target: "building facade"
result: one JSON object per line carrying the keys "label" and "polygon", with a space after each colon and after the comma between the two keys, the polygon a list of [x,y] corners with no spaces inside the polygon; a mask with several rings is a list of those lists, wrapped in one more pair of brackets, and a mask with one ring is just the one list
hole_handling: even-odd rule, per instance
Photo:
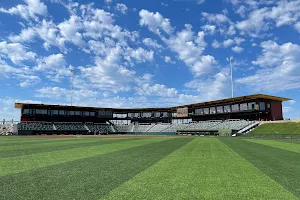
{"label": "building facade", "polygon": [[192,121],[217,120],[235,119],[258,120],[283,120],[282,106],[282,102],[290,99],[286,98],[261,94],[256,94],[254,95],[244,96],[219,100],[186,105],[166,108],[123,108],[106,108],[86,107],[62,105],[31,104],[21,103],[15,103],[15,108],[21,109],[21,122],[28,121],[39,121],[62,122],[83,122],[104,123],[109,122],[127,124],[134,122],[143,123],[186,123]]}

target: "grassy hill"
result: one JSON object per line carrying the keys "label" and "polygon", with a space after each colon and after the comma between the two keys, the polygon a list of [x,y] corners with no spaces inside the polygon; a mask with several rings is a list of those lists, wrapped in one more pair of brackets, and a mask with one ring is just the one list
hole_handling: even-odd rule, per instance
{"label": "grassy hill", "polygon": [[300,123],[292,122],[287,122],[285,123],[269,123],[263,124],[259,126],[255,129],[253,130],[249,133],[247,134],[275,134],[273,135],[280,134],[299,134],[300,136]]}

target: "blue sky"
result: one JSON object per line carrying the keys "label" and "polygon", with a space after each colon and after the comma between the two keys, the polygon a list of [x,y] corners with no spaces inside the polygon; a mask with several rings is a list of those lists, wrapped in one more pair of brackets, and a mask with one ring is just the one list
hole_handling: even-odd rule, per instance
{"label": "blue sky", "polygon": [[101,0],[94,2],[87,0],[68,1],[58,0],[9,0],[0,2],[0,119],[19,119],[19,111],[13,108],[14,102],[44,103],[70,105],[72,69],[74,73],[73,105],[107,107],[157,107],[172,106],[231,97],[230,70],[227,58],[233,55],[233,69],[235,96],[259,93],[288,97],[294,100],[283,103],[284,118],[300,118],[300,46],[299,42],[300,24],[300,0],[289,1],[251,0],[180,0],[148,1],[132,0],[128,1],[114,0]]}

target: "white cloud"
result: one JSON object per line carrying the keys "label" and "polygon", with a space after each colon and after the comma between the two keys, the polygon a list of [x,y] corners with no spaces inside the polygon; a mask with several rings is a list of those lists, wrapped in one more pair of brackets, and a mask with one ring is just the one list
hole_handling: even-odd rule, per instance
{"label": "white cloud", "polygon": [[37,15],[44,16],[47,14],[47,8],[45,4],[39,0],[24,0],[27,5],[21,4],[18,5],[9,9],[0,8],[0,12],[9,13],[7,14],[15,15],[19,15],[26,20],[33,19],[37,20]]}
{"label": "white cloud", "polygon": [[223,42],[223,46],[226,48],[231,46],[235,43],[234,42],[232,39],[228,39],[224,41]]}
{"label": "white cloud", "polygon": [[64,68],[66,66],[66,62],[63,54],[54,54],[47,57],[43,57],[45,58],[39,60],[38,62],[38,66],[37,66],[33,69],[40,71],[55,70],[60,68]]}
{"label": "white cloud", "polygon": [[60,30],[61,35],[68,41],[69,41],[78,46],[82,48],[84,48],[86,45],[82,38],[82,34],[78,31],[82,28],[81,18],[77,16],[72,15],[69,20],[65,20],[65,21],[61,23],[57,26]]}
{"label": "white cloud", "polygon": [[21,33],[18,35],[13,35],[9,36],[9,40],[13,42],[31,42],[35,37],[36,36],[36,32],[32,28],[28,28],[26,29],[22,29]]}
{"label": "white cloud", "polygon": [[201,97],[201,101],[206,101],[219,99],[227,97],[230,92],[230,86],[229,88],[230,83],[229,74],[229,70],[226,68],[214,75],[214,76],[207,79],[193,79],[193,80],[186,83],[185,82],[185,87],[195,89],[199,92],[199,96]]}
{"label": "white cloud", "polygon": [[[209,22],[201,28],[205,28],[209,30],[211,30],[210,33],[211,34],[215,34],[213,33],[217,32],[224,36],[232,36],[236,34],[235,25],[225,14],[215,13],[217,14],[211,14],[206,12],[202,12],[201,14],[202,16],[202,20]],[[226,13],[226,9],[225,12],[223,13]]]}
{"label": "white cloud", "polygon": [[216,49],[221,47],[221,45],[217,40],[213,40],[212,44],[211,44],[213,48],[215,48]]}
{"label": "white cloud", "polygon": [[126,5],[122,3],[117,3],[116,7],[115,8],[115,9],[123,14],[127,14],[126,13],[128,9]]}
{"label": "white cloud", "polygon": [[152,51],[148,51],[140,47],[134,50],[128,48],[127,50],[131,51],[130,52],[130,56],[135,59],[139,62],[141,62],[152,61],[153,59],[154,52],[151,50]]}
{"label": "white cloud", "polygon": [[145,38],[144,40],[143,38],[143,43],[149,47],[155,49],[161,49],[162,47],[162,45],[158,44],[157,41],[150,38]]}
{"label": "white cloud", "polygon": [[[41,88],[36,90],[37,94],[35,95],[38,97],[48,98],[59,99],[63,98],[70,99],[71,97],[71,91],[72,90],[63,88],[57,87],[43,87]],[[73,90],[73,95],[75,100],[78,99],[88,98],[97,96],[98,94],[96,91],[80,89],[81,90]]]}
{"label": "white cloud", "polygon": [[170,34],[173,32],[173,28],[170,23],[170,20],[166,18],[165,18],[159,13],[158,12],[154,13],[143,9],[139,12],[140,20],[140,25],[143,26],[148,26],[149,29],[154,32],[158,34],[161,34],[161,30],[162,30],[168,34]]}
{"label": "white cloud", "polygon": [[208,33],[212,35],[215,34],[216,30],[216,26],[215,25],[211,25],[205,24],[207,25],[203,25],[201,28],[205,31],[203,32]]}
{"label": "white cloud", "polygon": [[59,29],[52,21],[48,21],[44,19],[43,19],[41,23],[35,27],[33,28],[42,40],[46,42],[45,43],[44,47],[46,47],[46,49],[50,47],[50,45],[59,47],[62,51],[66,51],[65,44],[64,44],[66,39],[61,36],[60,33]]}
{"label": "white cloud", "polygon": [[262,67],[261,69],[257,70],[255,74],[250,76],[238,79],[236,82],[240,84],[244,84],[250,87],[254,90],[259,91],[269,91],[267,92],[281,91],[300,88],[300,60],[299,56],[300,50],[300,46],[296,44],[287,43],[280,45],[273,41],[267,41],[261,43],[262,51],[262,55],[252,62],[254,65],[258,65]]}
{"label": "white cloud", "polygon": [[204,4],[205,2],[205,0],[197,0],[197,4]]}
{"label": "white cloud", "polygon": [[121,59],[124,52],[119,46],[111,49],[107,56],[103,59],[97,57],[95,61],[95,66],[89,67],[81,67],[79,68],[81,72],[83,78],[87,79],[88,82],[86,83],[88,87],[97,88],[104,90],[108,90],[116,92],[123,91],[129,91],[131,88],[131,84],[134,78],[135,71],[129,70],[125,67],[120,64]]}
{"label": "white cloud", "polygon": [[5,41],[1,42],[0,43],[0,57],[9,58],[11,61],[12,62],[17,65],[22,65],[22,61],[31,61],[35,59],[36,55],[35,53],[30,51],[26,51],[26,47],[19,43],[8,43]]}
{"label": "white cloud", "polygon": [[166,63],[176,64],[177,63],[170,58],[172,57],[166,56],[165,55],[164,60]]}
{"label": "white cloud", "polygon": [[161,2],[161,5],[165,7],[168,7],[168,4],[163,2]]}
{"label": "white cloud", "polygon": [[152,79],[153,75],[146,73],[141,77],[137,77],[135,80],[135,81],[137,85],[135,88],[136,95],[143,96],[162,97],[173,97],[177,96],[178,92],[175,88],[169,88],[162,84],[153,84],[153,83]]}
{"label": "white cloud", "polygon": [[136,89],[136,93],[139,95],[150,96],[170,97],[173,97],[177,95],[178,91],[174,88],[168,88],[164,85],[160,84],[156,84],[152,85],[146,83],[146,84],[139,85]]}
{"label": "white cloud", "polygon": [[240,53],[244,51],[245,50],[241,47],[237,46],[233,47],[232,46],[232,51],[236,53]]}
{"label": "white cloud", "polygon": [[30,68],[26,67],[13,67],[9,65],[3,60],[0,59],[0,77],[3,77],[7,79],[16,79],[20,81],[19,86],[22,87],[26,87],[28,86],[38,84],[36,83],[40,82],[40,78],[38,76],[34,75]]}
{"label": "white cloud", "polygon": [[215,65],[216,67],[218,63],[213,56],[207,55],[203,56],[202,56],[200,60],[194,63],[193,67],[192,68],[193,73],[194,71],[195,76],[200,76],[206,74],[212,73],[214,69]]}
{"label": "white cloud", "polygon": [[[258,8],[257,6],[253,7],[254,9],[250,13],[247,19],[241,21],[236,24],[236,27],[242,31],[242,33],[246,33],[253,37],[262,37],[263,35],[262,33],[267,31],[275,26],[278,27],[285,25],[290,25],[294,26],[297,31],[297,24],[300,19],[300,14],[299,16],[300,8],[300,1],[296,0],[297,1],[291,1],[279,0],[281,1],[276,1],[276,5],[271,7],[266,7]],[[242,11],[240,12],[245,15]],[[259,2],[260,4],[264,3]],[[265,4],[269,3],[264,2]]]}
{"label": "white cloud", "polygon": [[[200,76],[204,74],[211,73],[214,69],[217,63],[213,56],[207,55],[202,57],[202,52],[207,44],[204,40],[205,33],[201,31],[195,36],[195,32],[192,31],[192,27],[190,24],[186,24],[183,30],[179,31],[175,34],[169,31],[164,31],[169,35],[165,36],[161,34],[163,30],[174,30],[170,23],[170,21],[164,18],[158,12],[154,14],[154,13],[144,10],[140,11],[140,24],[143,26],[147,26],[149,30],[159,35],[159,37],[169,46],[170,50],[178,54],[179,59],[183,61],[191,70],[195,76]],[[165,22],[167,22],[169,28],[166,29],[164,25],[161,25]]]}
{"label": "white cloud", "polygon": [[202,12],[201,14],[203,18],[205,18],[207,21],[211,23],[212,22],[219,24],[222,23],[226,23],[230,22],[230,19],[226,16],[223,14],[210,14],[206,12]]}
{"label": "white cloud", "polygon": [[294,100],[289,100],[288,102],[292,105],[296,103],[296,101]]}

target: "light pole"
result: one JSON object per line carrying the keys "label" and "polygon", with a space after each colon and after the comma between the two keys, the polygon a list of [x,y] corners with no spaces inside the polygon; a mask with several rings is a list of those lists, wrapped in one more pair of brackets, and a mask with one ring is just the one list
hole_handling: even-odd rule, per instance
{"label": "light pole", "polygon": [[73,95],[73,83],[74,79],[75,69],[71,69],[70,72],[72,73],[71,82],[71,105],[72,107]]}
{"label": "light pole", "polygon": [[234,97],[234,93],[233,78],[233,74],[232,63],[233,57],[231,56],[228,58],[226,58],[227,62],[228,60],[230,64],[231,78],[231,83],[232,95],[232,99]]}

